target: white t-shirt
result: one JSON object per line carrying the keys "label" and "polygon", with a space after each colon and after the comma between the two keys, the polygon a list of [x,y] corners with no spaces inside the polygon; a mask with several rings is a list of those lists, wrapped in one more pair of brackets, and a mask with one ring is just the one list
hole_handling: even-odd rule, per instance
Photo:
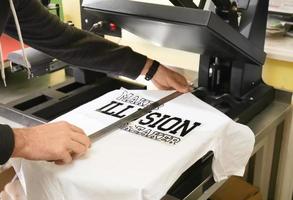
{"label": "white t-shirt", "polygon": [[[160,200],[180,175],[209,151],[214,151],[213,172],[215,180],[219,181],[233,175],[243,175],[245,167],[253,149],[254,141],[254,136],[251,130],[246,126],[236,123],[219,111],[190,94],[184,94],[126,126],[103,137],[93,144],[87,155],[67,166],[59,166],[46,162],[37,162],[22,160],[15,162],[15,166],[19,172],[20,179],[30,200],[58,200],[62,199],[71,200],[91,200],[95,199],[108,200]],[[169,94],[167,91],[130,91],[122,89],[114,91],[77,108],[53,121],[65,120],[84,129],[86,133],[90,134],[147,105]]]}

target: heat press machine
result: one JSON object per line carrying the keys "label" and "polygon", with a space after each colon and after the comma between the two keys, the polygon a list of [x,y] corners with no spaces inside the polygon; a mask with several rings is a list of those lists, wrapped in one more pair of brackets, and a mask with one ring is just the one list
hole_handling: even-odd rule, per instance
{"label": "heat press machine", "polygon": [[[96,24],[106,25],[107,29],[102,29],[102,34],[112,34],[119,36],[119,28],[125,29],[143,38],[165,47],[197,53],[201,55],[198,76],[198,85],[193,94],[204,101],[213,106],[240,123],[246,123],[273,101],[274,97],[274,89],[264,84],[261,77],[262,67],[265,61],[264,45],[268,6],[268,0],[244,0],[237,2],[226,0],[214,0],[207,6],[205,0],[201,0],[198,6],[190,0],[169,0],[176,6],[169,6],[126,0],[97,0],[93,1],[84,1],[82,6],[83,28],[89,30]],[[5,105],[0,105],[0,114],[16,121],[26,126],[34,125],[47,122],[75,108],[112,90],[122,87],[130,89],[144,89],[146,86],[127,82],[96,72],[89,71],[75,66],[73,77],[67,82],[49,89],[40,93],[34,94]],[[212,157],[209,153],[187,170],[174,184],[163,199],[172,200],[195,199],[214,183],[211,169]],[[210,9],[203,10],[204,6]],[[112,29],[113,25],[118,28]]]}
{"label": "heat press machine", "polygon": [[[54,72],[64,68],[68,65],[67,64],[54,58],[39,51],[30,47],[28,47],[24,49],[26,53],[29,64],[30,62],[31,68],[31,72],[33,76],[42,76],[42,75]],[[15,50],[17,51],[10,52],[8,55],[8,60],[10,64],[11,70],[13,72],[24,70],[26,65],[23,55],[22,50]]]}
{"label": "heat press machine", "polygon": [[198,88],[194,94],[206,102],[217,108],[232,118],[239,122],[243,123],[247,122],[270,103],[274,97],[274,90],[263,83],[261,78],[262,66],[264,64],[266,56],[264,49],[265,34],[268,8],[268,2],[263,0],[248,0],[242,1],[238,4],[229,0],[213,0],[212,10],[203,10],[206,1],[201,0],[198,6],[189,0],[171,0],[175,7],[125,0],[115,1],[109,0],[105,1],[84,1],[83,5],[86,15],[87,28],[91,22],[108,22],[127,30],[136,35],[162,46],[201,54],[200,59],[198,79]]}

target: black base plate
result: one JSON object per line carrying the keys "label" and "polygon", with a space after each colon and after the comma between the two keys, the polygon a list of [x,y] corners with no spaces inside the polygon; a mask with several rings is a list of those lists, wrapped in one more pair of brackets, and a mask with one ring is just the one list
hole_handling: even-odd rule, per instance
{"label": "black base plate", "polygon": [[69,80],[64,83],[44,91],[35,94],[31,94],[25,97],[9,103],[5,105],[12,109],[25,114],[39,119],[45,122],[52,120],[64,114],[77,107],[101,96],[104,94],[116,89],[123,87],[127,89],[146,89],[146,86],[138,84],[131,83],[112,78],[106,77],[102,77],[93,83],[89,84],[84,84],[77,82],[73,79]]}

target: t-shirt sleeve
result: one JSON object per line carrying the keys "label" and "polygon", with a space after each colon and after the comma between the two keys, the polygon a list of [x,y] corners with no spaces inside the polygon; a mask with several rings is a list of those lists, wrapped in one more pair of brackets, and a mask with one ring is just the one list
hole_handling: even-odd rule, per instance
{"label": "t-shirt sleeve", "polygon": [[244,174],[245,168],[248,161],[253,151],[255,141],[255,137],[252,131],[246,126],[232,122],[226,127],[226,129],[222,137],[216,142],[214,154],[213,171],[215,181],[220,181],[227,178],[232,175],[241,176]]}
{"label": "t-shirt sleeve", "polygon": [[8,161],[11,156],[13,152],[14,146],[14,137],[13,130],[7,125],[0,125],[0,165],[4,164]]}

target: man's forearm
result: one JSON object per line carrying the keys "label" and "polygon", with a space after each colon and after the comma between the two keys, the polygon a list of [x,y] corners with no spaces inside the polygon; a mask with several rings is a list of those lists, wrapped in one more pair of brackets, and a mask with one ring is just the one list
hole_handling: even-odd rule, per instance
{"label": "man's forearm", "polygon": [[13,152],[11,156],[14,157],[23,157],[23,153],[24,154],[26,150],[25,141],[25,132],[24,130],[26,129],[15,129],[14,127],[13,131],[14,137],[14,148]]}
{"label": "man's forearm", "polygon": [[[23,37],[25,42],[32,47],[46,53],[51,56],[76,66],[79,66],[114,75],[122,75],[134,79],[140,74],[146,62],[146,58],[145,56],[135,52],[129,47],[119,45],[96,35],[75,28],[63,23],[55,16],[51,14],[42,6],[38,0],[18,0],[16,6]],[[17,38],[17,32],[15,26],[14,21],[11,17],[6,27],[5,33]]]}

